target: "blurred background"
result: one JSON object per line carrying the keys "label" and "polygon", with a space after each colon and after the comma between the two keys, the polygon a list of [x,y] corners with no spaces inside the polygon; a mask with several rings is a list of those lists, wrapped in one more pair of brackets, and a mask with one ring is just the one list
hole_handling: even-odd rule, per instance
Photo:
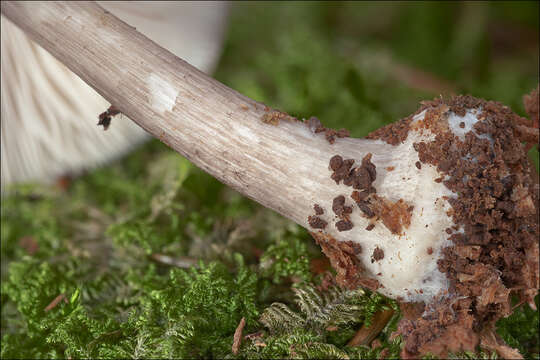
{"label": "blurred background", "polygon": [[521,96],[536,87],[538,80],[538,2],[338,2],[235,4],[231,14],[229,32],[217,75],[220,80],[250,96],[301,116],[317,115],[326,122],[348,126],[357,136],[361,136],[387,122],[403,117],[415,110],[419,100],[452,93],[465,94],[501,101],[523,115]]}
{"label": "blurred background", "polygon": [[[200,260],[226,269],[209,277],[238,272],[237,253],[257,279],[251,299],[256,309],[246,316],[245,308],[207,307],[201,302],[195,308],[204,321],[194,322],[193,339],[212,333],[212,340],[189,341],[177,354],[195,356],[224,356],[229,350],[215,343],[229,344],[240,317],[248,317],[247,331],[263,328],[257,320],[261,312],[274,301],[293,303],[293,287],[299,283],[316,284],[328,264],[305,230],[233,192],[154,139],[126,156],[75,178],[63,177],[51,185],[24,183],[10,187],[10,196],[2,198],[1,228],[2,288],[2,355],[21,357],[48,355],[108,356],[101,344],[94,346],[87,354],[78,349],[114,330],[114,325],[92,333],[74,322],[67,323],[67,315],[32,310],[45,307],[59,294],[80,293],[77,304],[91,321],[126,323],[125,309],[145,315],[146,307],[158,306],[150,292],[180,286],[168,280],[171,273],[192,266]],[[467,94],[508,104],[516,113],[525,116],[522,98],[539,84],[539,2],[526,2],[264,2],[231,2],[222,53],[213,76],[223,83],[252,98],[301,118],[316,116],[328,127],[349,129],[356,138],[416,111],[420,101],[453,94]],[[498,331],[510,345],[538,358],[538,312],[521,308]],[[167,337],[143,319],[127,339],[114,340],[127,352],[114,355],[128,357],[138,336]],[[341,349],[361,322],[345,327],[340,337],[330,334],[322,340]],[[171,322],[173,317],[191,312],[180,303],[169,303],[177,312],[172,315],[163,309],[152,315]],[[538,167],[538,152],[536,148],[529,152]],[[213,284],[200,282],[197,289],[202,292]],[[84,332],[91,334],[71,339],[67,334]],[[56,325],[66,330],[62,336],[53,332]],[[154,352],[156,357],[169,357],[167,353]],[[27,293],[39,294],[38,298],[28,299]],[[386,344],[388,334],[382,333],[381,340]],[[123,119],[116,117],[111,127]],[[55,326],[37,326],[49,322]],[[284,349],[280,356],[290,356]]]}

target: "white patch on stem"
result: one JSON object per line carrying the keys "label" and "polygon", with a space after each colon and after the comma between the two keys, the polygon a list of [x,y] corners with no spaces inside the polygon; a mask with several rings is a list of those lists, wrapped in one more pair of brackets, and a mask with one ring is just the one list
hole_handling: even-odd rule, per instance
{"label": "white patch on stem", "polygon": [[172,111],[176,101],[179,91],[167,81],[155,73],[151,73],[147,80],[150,96],[150,104],[155,111],[159,113],[163,113]]}

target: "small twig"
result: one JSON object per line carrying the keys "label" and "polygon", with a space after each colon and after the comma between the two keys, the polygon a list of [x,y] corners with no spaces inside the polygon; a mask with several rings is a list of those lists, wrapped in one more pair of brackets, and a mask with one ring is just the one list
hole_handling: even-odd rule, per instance
{"label": "small twig", "polygon": [[235,331],[233,339],[232,349],[232,353],[237,356],[241,343],[242,337],[242,333],[245,326],[245,319],[243,316],[240,322]]}
{"label": "small twig", "polygon": [[352,347],[363,345],[369,345],[373,339],[375,339],[390,320],[394,314],[394,310],[390,309],[386,310],[380,311],[373,315],[373,318],[370,326],[363,325],[357,332],[353,338],[348,342],[347,346]]}
{"label": "small twig", "polygon": [[57,306],[63,299],[65,303],[68,303],[68,301],[65,295],[63,293],[59,295],[54,299],[52,300],[50,304],[45,307],[44,311],[47,312],[51,310]]}

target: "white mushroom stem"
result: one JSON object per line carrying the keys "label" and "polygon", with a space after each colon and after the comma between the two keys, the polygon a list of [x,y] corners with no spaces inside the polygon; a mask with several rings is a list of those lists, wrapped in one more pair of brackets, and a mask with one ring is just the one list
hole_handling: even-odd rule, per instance
{"label": "white mushroom stem", "polygon": [[[96,125],[96,114],[100,114],[111,105],[82,80],[33,41],[13,23],[1,15],[1,64],[0,85],[2,89],[1,114],[2,112],[0,164],[1,191],[3,195],[10,185],[19,182],[53,182],[66,175],[77,175],[84,171],[118,158],[151,136],[133,122],[123,118],[105,132]],[[160,1],[103,1],[100,5],[172,53],[183,58],[203,72],[211,74],[218,60],[225,31],[228,3],[223,1],[218,2]]]}
{"label": "white mushroom stem", "polygon": [[[414,300],[428,299],[446,286],[444,276],[435,269],[438,251],[444,240],[444,229],[451,223],[445,212],[445,202],[439,199],[443,195],[450,195],[443,185],[432,182],[438,175],[432,166],[424,165],[420,171],[414,165],[418,157],[411,144],[423,135],[410,135],[405,143],[395,147],[380,141],[348,138],[338,139],[331,145],[322,134],[314,134],[303,122],[283,120],[276,126],[261,121],[269,111],[267,107],[221,84],[156,44],[96,4],[85,2],[22,2],[2,1],[1,10],[3,14],[137,124],[204,170],[241,193],[311,230],[307,221],[308,215],[314,215],[313,205],[318,204],[326,210],[322,217],[329,223],[324,231],[339,241],[352,241],[362,244],[363,251],[360,256],[368,275],[376,277],[384,287],[380,291],[390,296]],[[347,205],[353,205],[350,195],[353,189],[342,184],[338,185],[330,178],[329,159],[338,153],[345,159],[355,159],[356,166],[368,152],[374,154],[371,161],[377,166],[377,178],[374,184],[378,195],[392,201],[402,200],[414,206],[410,227],[403,234],[395,235],[380,224],[371,231],[364,230],[369,223],[356,206],[351,216],[354,227],[349,231],[336,231],[331,201],[338,195],[345,195]],[[376,245],[385,251],[385,259],[372,263],[369,259]],[[436,251],[428,256],[426,250],[430,246]]]}

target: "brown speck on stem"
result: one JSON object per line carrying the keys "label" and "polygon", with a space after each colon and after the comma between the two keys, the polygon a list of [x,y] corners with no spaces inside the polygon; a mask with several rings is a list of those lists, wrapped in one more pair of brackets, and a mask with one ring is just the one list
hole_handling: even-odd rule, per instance
{"label": "brown speck on stem", "polygon": [[315,205],[313,207],[316,215],[320,215],[324,214],[324,209],[317,204],[313,204]]}
{"label": "brown speck on stem", "polygon": [[317,216],[309,216],[308,218],[308,222],[311,227],[315,229],[322,229],[326,228],[327,224],[327,222],[319,217]]}
{"label": "brown speck on stem", "polygon": [[263,123],[269,124],[275,126],[279,125],[280,121],[280,120],[295,121],[297,119],[284,112],[276,110],[273,111],[269,112],[268,112],[262,115],[261,119]]}
{"label": "brown speck on stem", "polygon": [[337,230],[341,232],[344,231],[348,231],[352,229],[353,228],[353,224],[351,221],[347,220],[339,220],[341,221],[336,222],[335,227],[336,225]]}
{"label": "brown speck on stem", "polygon": [[242,337],[242,333],[246,323],[244,318],[243,316],[235,331],[233,338],[232,351],[234,355],[237,355],[241,344]]}
{"label": "brown speck on stem", "polygon": [[335,172],[336,171],[342,166],[343,162],[343,158],[339,155],[334,155],[330,160],[329,164],[329,168],[333,171]]}
{"label": "brown speck on stem", "polygon": [[372,263],[376,261],[378,261],[384,258],[384,251],[378,247],[376,247],[373,252],[371,259],[371,261]]}

